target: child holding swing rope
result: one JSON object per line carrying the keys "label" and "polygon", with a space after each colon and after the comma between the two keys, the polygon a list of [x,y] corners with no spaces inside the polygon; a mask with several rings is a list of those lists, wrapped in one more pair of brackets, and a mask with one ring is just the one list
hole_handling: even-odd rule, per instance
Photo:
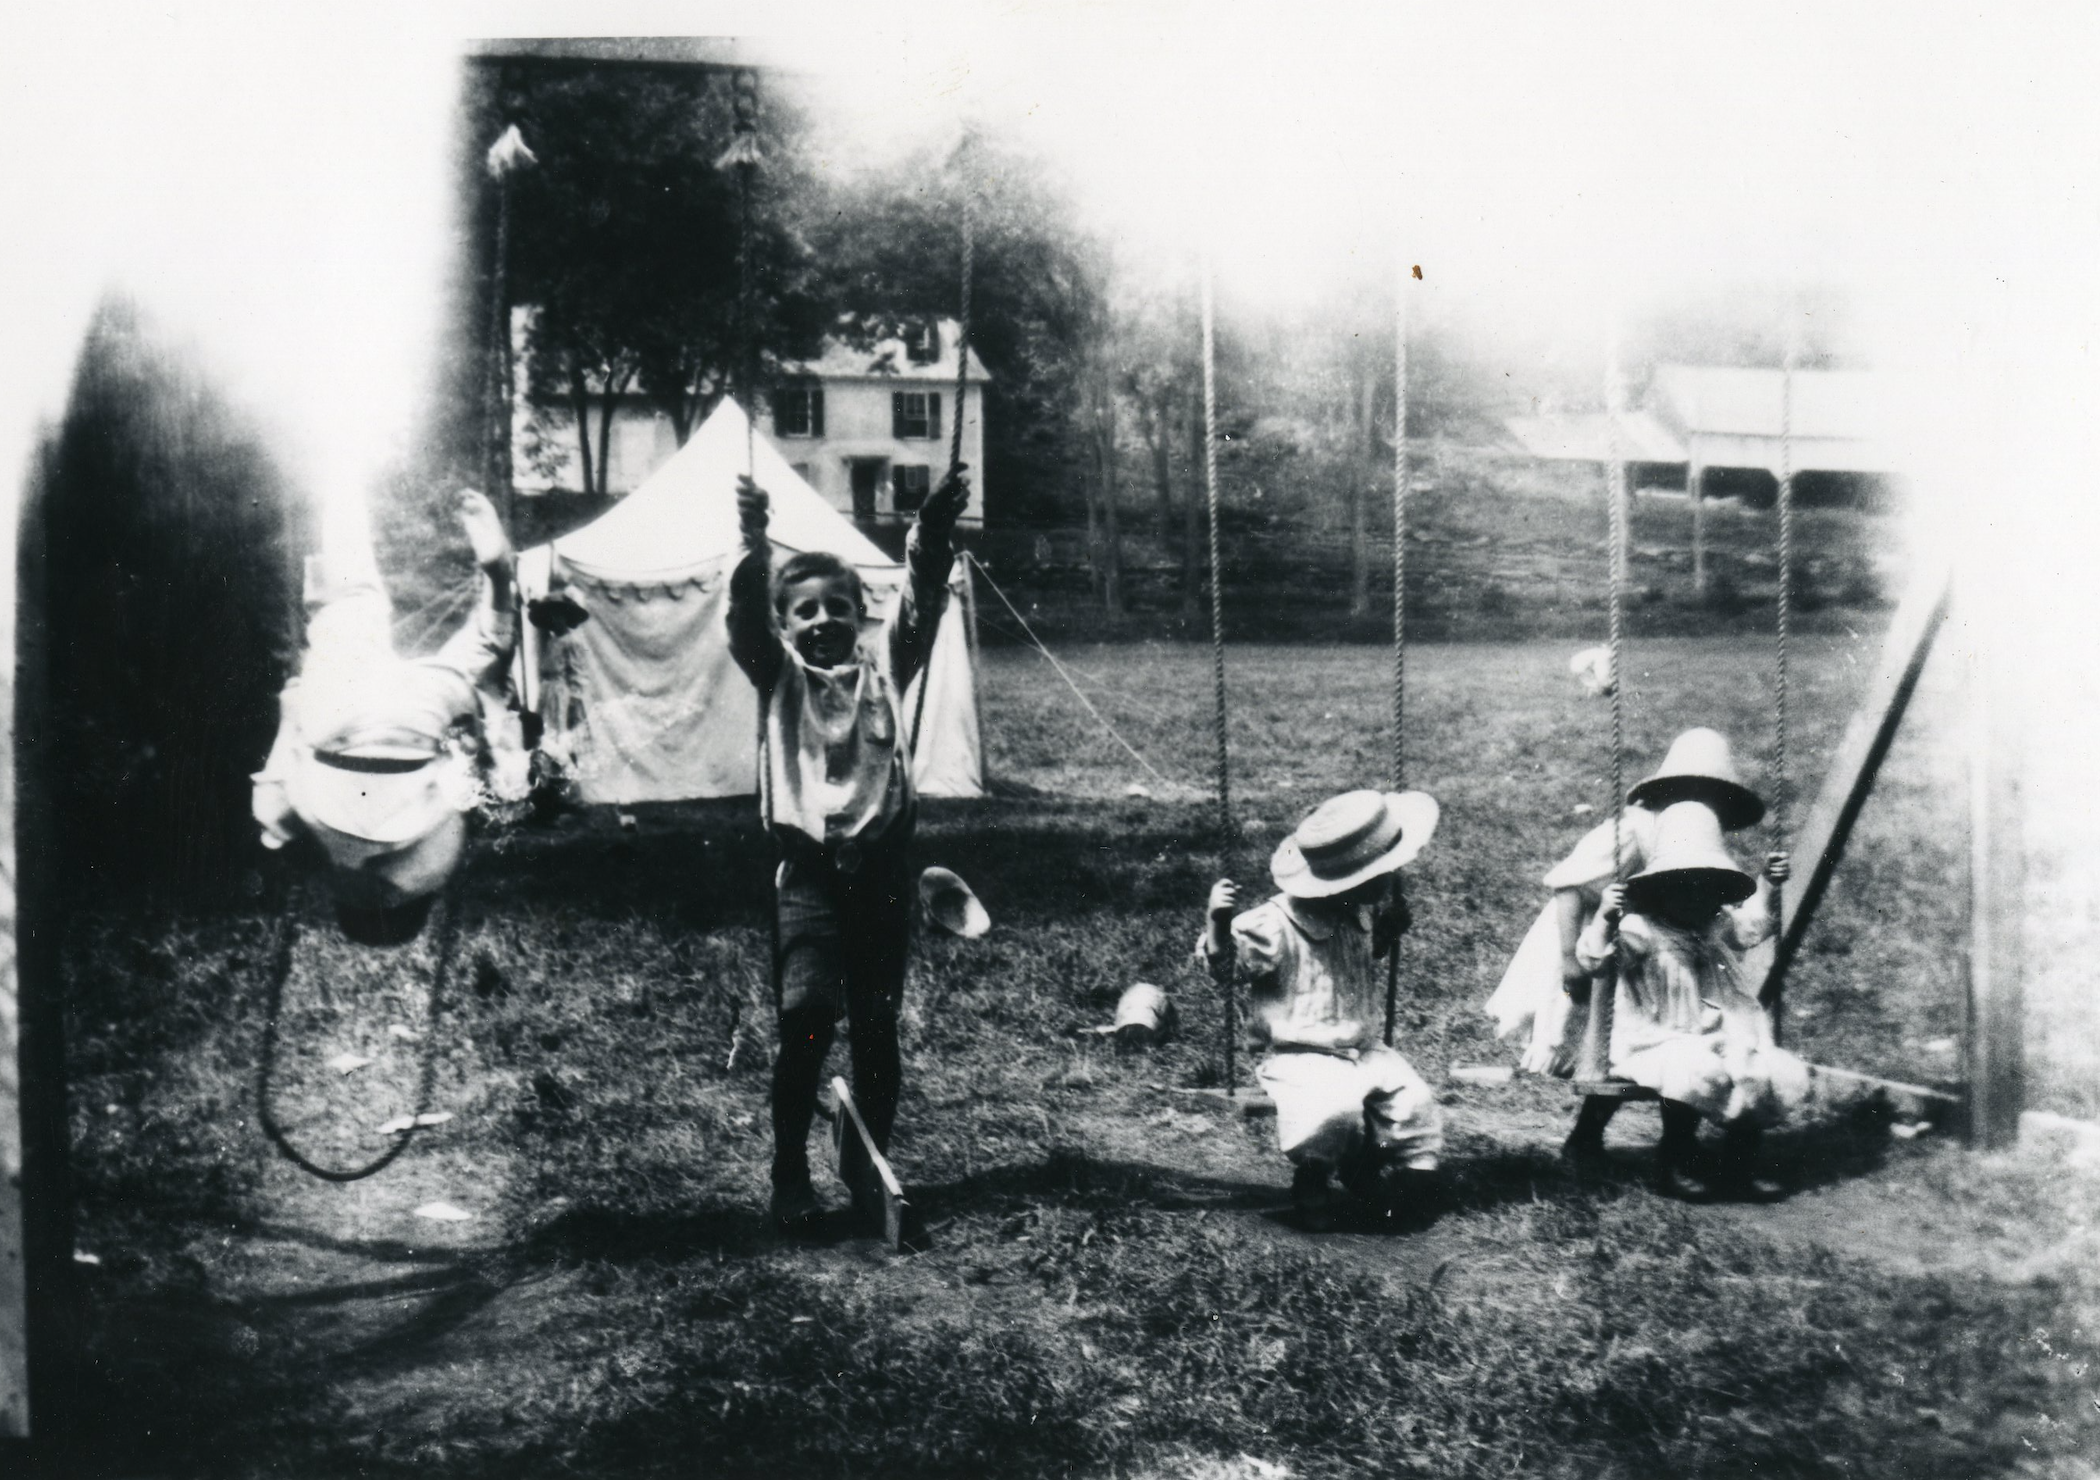
{"label": "child holding swing rope", "polygon": [[1293,1200],[1303,1222],[1316,1231],[1332,1228],[1337,1211],[1331,1182],[1338,1172],[1349,1191],[1368,1197],[1388,1165],[1419,1174],[1435,1172],[1443,1144],[1441,1115],[1433,1093],[1405,1057],[1380,1041],[1384,983],[1380,964],[1412,923],[1398,874],[1429,840],[1438,822],[1438,804],[1422,792],[1386,793],[1365,790],[1335,796],[1311,813],[1271,858],[1271,873],[1280,893],[1241,914],[1235,883],[1221,879],[1211,891],[1207,928],[1198,949],[1228,991],[1236,963],[1247,968],[1250,1028],[1271,1050],[1256,1073],[1276,1105],[1279,1147],[1294,1166]]}
{"label": "child holding swing rope", "polygon": [[1652,861],[1624,884],[1610,884],[1574,952],[1582,968],[1593,975],[1613,969],[1596,989],[1616,991],[1609,1056],[1612,1072],[1660,1094],[1663,1123],[1658,1172],[1662,1191],[1685,1198],[1703,1197],[1708,1189],[1697,1165],[1697,1126],[1702,1117],[1724,1126],[1723,1151],[1714,1176],[1727,1189],[1757,1198],[1776,1196],[1781,1189],[1762,1176],[1757,1161],[1761,1132],[1807,1101],[1810,1085],[1806,1063],[1775,1045],[1769,1018],[1742,974],[1743,953],[1773,934],[1771,891],[1790,875],[1785,853],[1772,853],[1758,881],[1740,870],[1722,846],[1720,822],[1709,805],[1687,800],[1666,807],[1657,819]]}
{"label": "child holding swing rope", "polygon": [[[1657,772],[1630,788],[1621,817],[1598,823],[1542,881],[1553,894],[1528,931],[1484,1010],[1496,1019],[1498,1039],[1526,1035],[1520,1066],[1526,1072],[1565,1078],[1574,1073],[1576,1052],[1584,1031],[1593,984],[1576,956],[1576,943],[1601,906],[1603,891],[1619,876],[1613,858],[1616,832],[1625,867],[1638,872],[1654,856],[1657,815],[1674,802],[1699,802],[1711,809],[1724,832],[1753,827],[1765,816],[1765,802],[1741,781],[1728,740],[1713,729],[1695,728],[1677,735]],[[1586,1096],[1574,1129],[1562,1148],[1564,1157],[1581,1171],[1595,1171],[1605,1165],[1604,1131],[1622,1101],[1614,1096]]]}
{"label": "child holding swing rope", "polygon": [[[846,1018],[852,1054],[854,1097],[878,1150],[886,1150],[900,1088],[898,1025],[914,893],[905,858],[916,822],[903,694],[925,667],[946,601],[955,521],[970,497],[962,464],[923,503],[907,544],[908,581],[878,642],[862,642],[865,596],[857,571],[825,551],[796,553],[774,571],[766,493],[747,477],[740,480],[738,503],[745,553],[731,578],[727,618],[731,655],[759,692],[765,726],[763,765],[767,818],[783,852],[776,879],[774,980],[780,1019],[772,1093],[774,1153],[770,1215],[777,1230],[795,1236],[812,1231],[823,1213],[811,1180],[806,1148],[823,1068],[840,1017]],[[851,1193],[857,1221],[883,1227],[883,1191],[857,1136],[844,1139],[840,1171]]]}

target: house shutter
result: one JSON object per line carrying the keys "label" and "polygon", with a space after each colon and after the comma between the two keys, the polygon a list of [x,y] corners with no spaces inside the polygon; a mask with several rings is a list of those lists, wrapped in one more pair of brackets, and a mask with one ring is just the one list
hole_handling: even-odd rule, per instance
{"label": "house shutter", "polygon": [[905,396],[903,392],[893,392],[892,402],[893,406],[893,438],[902,440],[906,434],[906,421]]}
{"label": "house shutter", "polygon": [[809,391],[809,408],[810,436],[818,438],[825,437],[825,420],[824,389],[820,383],[812,385]]}
{"label": "house shutter", "polygon": [[929,392],[927,396],[927,435],[929,439],[938,441],[942,435],[942,421],[941,392]]}

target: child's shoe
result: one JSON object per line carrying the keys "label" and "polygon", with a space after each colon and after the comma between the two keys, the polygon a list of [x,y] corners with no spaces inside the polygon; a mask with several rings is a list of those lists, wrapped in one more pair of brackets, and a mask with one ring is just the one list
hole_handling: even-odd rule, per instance
{"label": "child's shoe", "polygon": [[1710,1196],[1710,1187],[1698,1169],[1697,1112],[1686,1106],[1666,1100],[1662,1102],[1663,1134],[1658,1147],[1655,1187],[1662,1195],[1685,1201],[1703,1201]]}
{"label": "child's shoe", "polygon": [[813,1237],[821,1226],[824,1211],[808,1177],[774,1183],[769,1209],[769,1219],[775,1232],[784,1237],[802,1239]]}

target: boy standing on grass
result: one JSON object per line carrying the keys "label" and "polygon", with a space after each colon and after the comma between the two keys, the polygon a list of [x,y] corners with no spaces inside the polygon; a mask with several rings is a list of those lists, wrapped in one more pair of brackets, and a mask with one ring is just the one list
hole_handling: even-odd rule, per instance
{"label": "boy standing on grass", "polygon": [[[764,723],[764,806],[783,855],[776,875],[774,980],[780,1027],[772,1094],[774,1149],[770,1216],[777,1230],[792,1235],[811,1233],[823,1214],[811,1181],[806,1147],[823,1068],[840,1016],[847,1019],[855,1098],[877,1147],[886,1151],[900,1089],[898,1020],[909,939],[912,891],[905,855],[916,822],[902,694],[926,665],[946,602],[954,522],[969,499],[969,486],[958,466],[925,501],[907,541],[908,580],[887,627],[864,645],[865,593],[852,565],[827,552],[799,552],[774,572],[766,494],[748,478],[740,479],[738,499],[745,554],[731,578],[727,620],[731,655],[758,690]],[[882,1189],[857,1136],[844,1138],[840,1167],[859,1222],[880,1228],[883,1214]]]}
{"label": "boy standing on grass", "polygon": [[1663,1132],[1658,1172],[1661,1191],[1684,1198],[1703,1197],[1709,1189],[1696,1164],[1698,1122],[1703,1116],[1724,1126],[1723,1152],[1714,1174],[1726,1189],[1763,1200],[1781,1191],[1758,1170],[1761,1130],[1804,1104],[1811,1088],[1806,1063],[1775,1045],[1769,1018],[1741,973],[1743,953],[1772,934],[1771,888],[1790,876],[1786,854],[1769,854],[1762,880],[1754,881],[1737,867],[1722,846],[1720,825],[1710,807],[1689,800],[1667,807],[1657,821],[1653,860],[1637,876],[1605,889],[1601,908],[1577,944],[1577,958],[1590,974],[1616,966],[1616,992],[1609,1061],[1614,1074],[1652,1088],[1662,1097]]}
{"label": "boy standing on grass", "polygon": [[1199,945],[1214,975],[1229,991],[1235,963],[1245,961],[1252,1031],[1272,1049],[1256,1073],[1276,1106],[1279,1147],[1294,1165],[1293,1202],[1306,1226],[1318,1232],[1333,1226],[1336,1210],[1331,1181],[1338,1172],[1348,1190],[1369,1197],[1389,1164],[1422,1174],[1436,1171],[1443,1141],[1440,1111],[1428,1086],[1402,1055],[1382,1042],[1383,974],[1378,964],[1412,923],[1397,875],[1431,837],[1438,819],[1437,803],[1423,792],[1385,793],[1365,790],[1340,795],[1319,806],[1276,851],[1270,865],[1279,894],[1239,915],[1237,887],[1228,878],[1213,886],[1207,930]]}

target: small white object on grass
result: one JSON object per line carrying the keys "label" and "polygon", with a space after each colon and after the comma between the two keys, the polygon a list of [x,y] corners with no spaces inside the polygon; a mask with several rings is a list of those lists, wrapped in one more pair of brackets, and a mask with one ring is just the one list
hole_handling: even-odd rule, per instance
{"label": "small white object on grass", "polygon": [[416,1116],[400,1116],[386,1122],[377,1128],[377,1133],[383,1135],[399,1134],[414,1128],[428,1128],[449,1122],[453,1117],[452,1112],[434,1112]]}
{"label": "small white object on grass", "polygon": [[421,1036],[402,1024],[390,1024],[387,1031],[390,1036],[396,1039],[409,1042],[418,1042]]}
{"label": "small white object on grass", "polygon": [[102,1262],[100,1256],[84,1250],[75,1250],[72,1257],[74,1263],[89,1266],[99,1266]]}
{"label": "small white object on grass", "polygon": [[1593,804],[1587,803],[1579,803],[1572,809],[1575,816],[1587,816],[1596,810]]}
{"label": "small white object on grass", "polygon": [[992,921],[983,904],[960,876],[945,868],[929,867],[922,872],[919,883],[920,898],[927,918],[948,932],[966,939],[976,939],[990,930]]}
{"label": "small white object on grass", "polygon": [[442,1201],[434,1201],[420,1206],[413,1210],[413,1216],[433,1221],[454,1222],[470,1221],[474,1214]]}
{"label": "small white object on grass", "polygon": [[1126,786],[1124,793],[1127,797],[1143,799],[1150,799],[1152,794],[1146,787],[1139,783],[1133,782]]}
{"label": "small white object on grass", "polygon": [[1923,1046],[1925,1052],[1937,1054],[1950,1054],[1956,1051],[1957,1044],[1955,1039],[1950,1036],[1927,1041]]}
{"label": "small white object on grass", "polygon": [[1895,1122],[1890,1125],[1890,1133],[1898,1139],[1910,1140],[1929,1133],[1931,1129],[1930,1124],[1925,1122]]}
{"label": "small white object on grass", "polygon": [[347,1075],[369,1065],[373,1061],[367,1057],[344,1051],[328,1060],[326,1065],[341,1075]]}
{"label": "small white object on grass", "polygon": [[1459,1065],[1451,1067],[1448,1077],[1456,1082],[1474,1085],[1500,1085],[1510,1083],[1515,1075],[1512,1067],[1501,1065]]}
{"label": "small white object on grass", "polygon": [[1568,670],[1578,678],[1585,693],[1593,697],[1606,695],[1611,691],[1613,680],[1609,647],[1599,645],[1580,650],[1571,657]]}

